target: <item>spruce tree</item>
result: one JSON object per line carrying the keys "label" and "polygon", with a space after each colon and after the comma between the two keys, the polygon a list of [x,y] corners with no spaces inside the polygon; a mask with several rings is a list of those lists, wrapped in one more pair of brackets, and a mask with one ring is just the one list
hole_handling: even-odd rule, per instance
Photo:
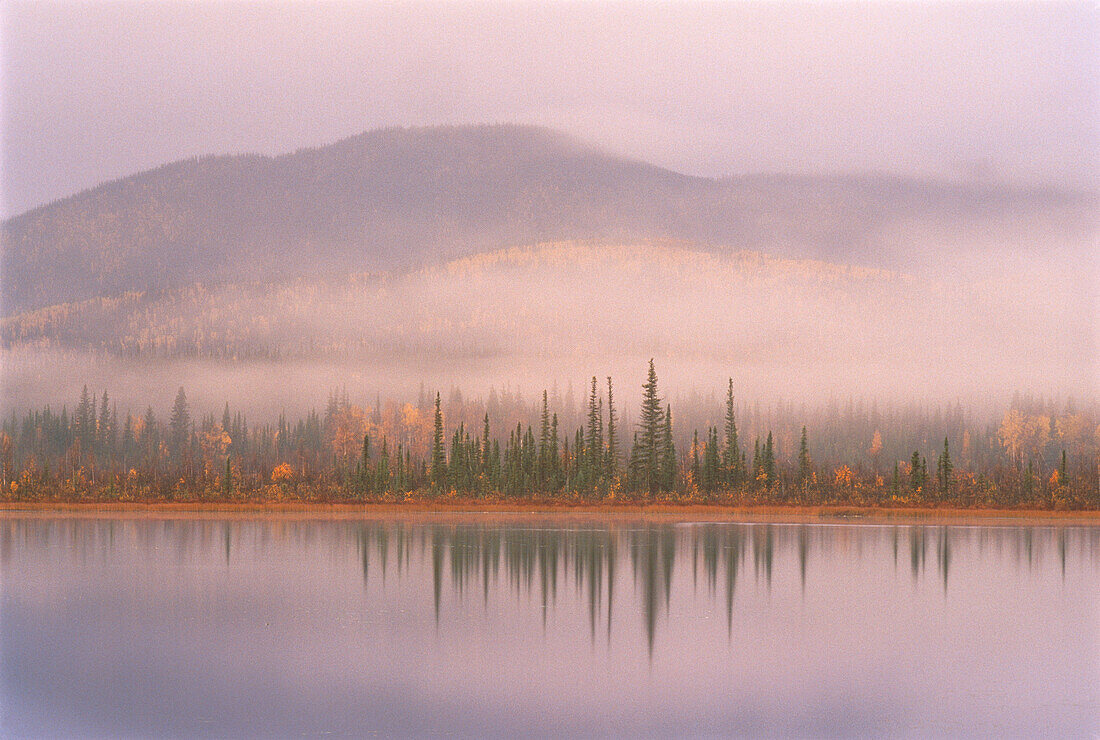
{"label": "spruce tree", "polygon": [[617,473],[617,454],[616,417],[613,400],[612,378],[608,375],[607,379],[608,389],[608,414],[607,437],[607,455],[605,467],[605,472],[608,479],[613,479]]}
{"label": "spruce tree", "polygon": [[605,454],[602,437],[602,401],[598,393],[597,380],[594,375],[591,380],[591,387],[588,404],[588,416],[585,445],[588,459],[586,463],[586,485],[591,486],[597,486],[602,476]]}
{"label": "spruce tree", "polygon": [[540,429],[538,459],[538,476],[540,487],[545,487],[549,478],[550,458],[550,421],[547,392],[544,388],[542,396],[542,408],[540,422]]}
{"label": "spruce tree", "polygon": [[73,419],[77,436],[80,441],[82,449],[91,452],[94,443],[96,419],[95,410],[95,401],[89,396],[87,385],[85,385]]}
{"label": "spruce tree", "polygon": [[775,486],[778,482],[776,463],[775,459],[772,432],[769,431],[764,447],[763,456],[763,470],[766,477],[766,487],[771,488]]}
{"label": "spruce tree", "polygon": [[431,484],[434,488],[438,489],[446,485],[446,462],[444,446],[444,433],[440,394],[437,392],[434,411],[434,428],[430,474]]}
{"label": "spruce tree", "polygon": [[97,448],[100,454],[104,454],[107,452],[110,439],[110,414],[108,402],[108,395],[105,389],[103,394],[98,421],[96,438],[97,444]]}
{"label": "spruce tree", "polygon": [[799,483],[804,487],[810,482],[812,474],[810,457],[808,447],[808,440],[806,427],[802,426],[798,463],[799,461]]}
{"label": "spruce tree", "polygon": [[658,393],[657,378],[652,358],[649,363],[647,382],[643,386],[643,395],[639,425],[639,437],[636,443],[638,468],[638,485],[644,490],[651,494],[656,492],[661,482],[661,462],[663,411]]}
{"label": "spruce tree", "polygon": [[481,452],[482,456],[481,463],[481,472],[487,482],[490,478],[491,472],[490,443],[490,425],[488,412],[484,414]]}
{"label": "spruce tree", "polygon": [[174,401],[169,420],[169,444],[171,453],[177,462],[182,460],[187,449],[191,423],[188,404],[184,389],[181,385]]}
{"label": "spruce tree", "polygon": [[725,425],[725,449],[723,453],[723,465],[725,469],[727,483],[732,487],[742,483],[745,476],[742,453],[740,447],[735,416],[735,410],[732,377],[728,384]]}
{"label": "spruce tree", "polygon": [[953,465],[950,458],[948,442],[947,436],[945,437],[943,450],[937,462],[937,477],[940,491],[946,496],[949,492],[953,469]]}
{"label": "spruce tree", "polygon": [[712,426],[709,431],[704,454],[704,474],[707,492],[712,491],[718,487],[723,477],[722,472],[722,464],[720,459],[718,431],[717,427]]}

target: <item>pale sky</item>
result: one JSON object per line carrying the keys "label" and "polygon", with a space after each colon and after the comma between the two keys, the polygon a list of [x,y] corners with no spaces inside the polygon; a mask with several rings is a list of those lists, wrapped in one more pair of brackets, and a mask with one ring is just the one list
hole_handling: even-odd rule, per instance
{"label": "pale sky", "polygon": [[2,215],[9,216],[89,186],[182,157],[210,153],[283,153],[382,126],[494,122],[538,123],[560,128],[619,152],[685,172],[711,176],[764,171],[819,172],[872,170],[958,179],[979,175],[1023,183],[1095,188],[1098,144],[1098,5],[1057,3],[569,4],[257,3],[2,3]]}

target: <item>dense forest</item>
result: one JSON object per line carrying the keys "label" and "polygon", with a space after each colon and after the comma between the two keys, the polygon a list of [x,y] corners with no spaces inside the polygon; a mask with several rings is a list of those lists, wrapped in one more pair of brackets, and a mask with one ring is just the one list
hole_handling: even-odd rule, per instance
{"label": "dense forest", "polygon": [[468,500],[520,500],[572,503],[673,503],[1001,507],[1100,509],[1100,412],[1066,403],[1017,397],[1000,418],[987,423],[960,406],[932,409],[835,404],[816,411],[780,405],[765,409],[739,403],[730,378],[723,409],[697,396],[672,402],[661,394],[652,360],[637,410],[618,409],[613,379],[592,377],[582,402],[547,391],[531,404],[517,394],[491,392],[488,399],[468,399],[459,391],[422,393],[416,403],[376,402],[365,409],[334,391],[325,410],[298,419],[252,424],[239,409],[193,418],[185,389],[180,387],[167,418],[159,418],[151,406],[142,413],[120,412],[106,391],[100,397],[84,389],[73,410],[45,408],[5,419],[0,434],[4,499],[11,501],[235,501],[386,502]]}

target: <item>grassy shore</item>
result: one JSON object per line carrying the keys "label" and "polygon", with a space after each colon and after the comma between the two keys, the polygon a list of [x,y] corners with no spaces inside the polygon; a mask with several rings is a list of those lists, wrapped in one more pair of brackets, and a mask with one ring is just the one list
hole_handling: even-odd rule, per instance
{"label": "grassy shore", "polygon": [[75,502],[0,502],[0,518],[58,516],[98,518],[125,517],[173,518],[178,517],[214,518],[276,515],[306,518],[354,519],[387,516],[453,515],[468,520],[495,516],[538,515],[568,518],[647,517],[703,521],[786,522],[863,521],[873,523],[965,523],[1016,524],[1031,523],[1100,525],[1100,511],[1058,511],[1016,508],[1010,509],[982,508],[815,506],[729,506],[698,504],[588,504],[448,499],[428,502],[333,504],[293,502],[268,503],[180,502],[121,503]]}

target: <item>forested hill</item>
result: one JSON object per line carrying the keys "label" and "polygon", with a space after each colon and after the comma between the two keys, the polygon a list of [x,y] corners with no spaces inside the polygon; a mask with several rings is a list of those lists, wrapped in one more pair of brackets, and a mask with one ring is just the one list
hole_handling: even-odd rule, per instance
{"label": "forested hill", "polygon": [[951,241],[961,233],[991,234],[990,225],[1027,232],[1030,239],[1049,232],[1061,241],[1084,242],[1091,226],[1093,199],[1076,194],[991,187],[965,188],[882,177],[819,178],[775,176],[715,180],[692,177],[609,154],[550,130],[521,126],[468,126],[373,131],[323,147],[280,156],[215,156],[178,162],[109,183],[15,217],[3,223],[2,314],[129,291],[176,287],[209,281],[263,281],[405,267],[508,246],[572,239],[640,240],[659,238],[687,239],[705,247],[759,250],[775,254],[890,267],[913,248],[913,238]]}

